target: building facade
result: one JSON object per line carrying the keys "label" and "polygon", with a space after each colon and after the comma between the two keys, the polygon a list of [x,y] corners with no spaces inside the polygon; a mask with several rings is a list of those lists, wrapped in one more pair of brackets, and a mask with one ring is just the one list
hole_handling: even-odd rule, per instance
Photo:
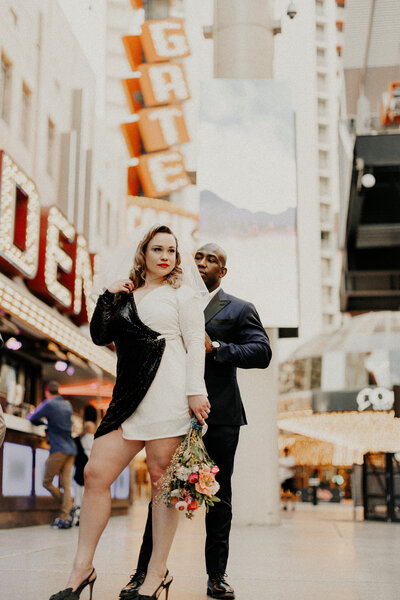
{"label": "building facade", "polygon": [[[76,434],[79,430],[79,414],[86,401],[97,401],[99,406],[110,399],[115,370],[115,355],[108,349],[95,347],[89,338],[87,324],[93,302],[91,295],[96,252],[100,259],[118,244],[121,211],[125,204],[123,149],[122,138],[112,135],[107,127],[106,68],[108,49],[105,44],[112,3],[35,0],[28,2],[15,0],[3,2],[0,29],[1,74],[0,78],[1,222],[0,255],[0,328],[6,344],[1,354],[0,401],[6,414],[7,436],[0,455],[3,476],[0,485],[0,527],[45,522],[56,507],[40,485],[47,452],[44,430],[33,427],[25,418],[26,413],[43,399],[44,380],[57,379],[64,394],[71,400],[76,414]],[[129,476],[125,473],[113,492],[120,509],[126,509],[129,493]],[[20,479],[13,477],[16,465],[22,468]]]}
{"label": "building facade", "polygon": [[[296,112],[298,193],[298,219],[300,302],[300,318],[299,341],[307,339],[325,329],[339,325],[341,320],[339,309],[340,258],[337,240],[337,230],[339,206],[338,126],[342,73],[341,56],[343,43],[342,38],[345,19],[344,3],[333,0],[307,0],[299,5],[296,17],[292,21],[285,16],[286,4],[279,2],[277,15],[282,21],[282,33],[275,36],[275,78],[289,83],[293,105]],[[299,342],[284,342],[289,349]]]}

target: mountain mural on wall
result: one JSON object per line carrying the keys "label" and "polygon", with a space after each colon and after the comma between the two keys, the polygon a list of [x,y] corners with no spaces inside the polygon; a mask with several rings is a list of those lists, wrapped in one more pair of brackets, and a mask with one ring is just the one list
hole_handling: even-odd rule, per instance
{"label": "mountain mural on wall", "polygon": [[261,211],[254,212],[250,210],[237,207],[228,201],[223,199],[213,192],[209,190],[202,190],[200,194],[200,224],[199,229],[209,234],[220,235],[228,234],[229,235],[236,234],[244,237],[257,235],[275,231],[281,233],[291,233],[295,232],[296,226],[296,208],[290,207],[278,214],[271,214],[267,212]]}

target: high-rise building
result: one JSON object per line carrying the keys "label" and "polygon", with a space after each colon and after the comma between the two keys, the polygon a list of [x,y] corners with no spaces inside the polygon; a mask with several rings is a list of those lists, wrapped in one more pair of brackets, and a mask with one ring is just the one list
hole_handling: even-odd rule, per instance
{"label": "high-rise building", "polygon": [[291,98],[296,114],[298,194],[298,218],[300,305],[300,341],[340,323],[339,300],[340,258],[337,241],[337,229],[339,205],[338,140],[339,101],[342,79],[341,55],[343,43],[342,39],[345,20],[344,2],[332,0],[306,0],[299,5],[295,19],[289,20],[285,14],[286,6],[284,2],[278,3],[279,11],[276,16],[282,17],[282,33],[275,36],[275,78],[288,82],[291,92]]}

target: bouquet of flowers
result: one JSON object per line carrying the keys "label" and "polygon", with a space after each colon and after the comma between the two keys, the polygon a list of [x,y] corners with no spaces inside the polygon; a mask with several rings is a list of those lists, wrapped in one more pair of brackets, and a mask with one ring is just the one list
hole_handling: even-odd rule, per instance
{"label": "bouquet of flowers", "polygon": [[221,500],[215,496],[220,487],[215,477],[219,469],[208,455],[202,439],[202,426],[195,417],[191,419],[191,428],[173,455],[171,462],[161,482],[161,488],[157,500],[161,500],[169,507],[174,506],[176,510],[185,512],[187,518],[193,518],[194,512],[204,503],[207,513],[210,507]]}

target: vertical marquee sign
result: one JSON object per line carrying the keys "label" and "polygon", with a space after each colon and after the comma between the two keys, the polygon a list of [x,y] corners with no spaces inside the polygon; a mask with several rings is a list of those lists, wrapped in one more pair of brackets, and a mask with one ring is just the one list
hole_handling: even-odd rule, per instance
{"label": "vertical marquee sign", "polygon": [[28,287],[35,295],[65,314],[69,314],[74,322],[79,325],[86,324],[94,309],[94,301],[91,297],[97,259],[96,255],[89,252],[86,238],[78,233],[56,206],[41,207],[39,196],[34,183],[23,172],[6,152],[0,150],[0,271],[10,276],[17,275],[25,279]]}
{"label": "vertical marquee sign", "polygon": [[131,158],[138,158],[138,166],[128,167],[128,195],[138,196],[141,189],[147,197],[159,198],[191,184],[185,169],[182,153],[175,146],[189,142],[182,103],[190,98],[189,88],[182,63],[175,61],[191,55],[182,19],[171,18],[162,20],[150,20],[143,23],[141,34],[137,36],[124,36],[122,41],[132,70],[140,72],[140,77],[126,79],[122,81],[130,110],[138,116],[137,121],[122,124],[121,127]]}

